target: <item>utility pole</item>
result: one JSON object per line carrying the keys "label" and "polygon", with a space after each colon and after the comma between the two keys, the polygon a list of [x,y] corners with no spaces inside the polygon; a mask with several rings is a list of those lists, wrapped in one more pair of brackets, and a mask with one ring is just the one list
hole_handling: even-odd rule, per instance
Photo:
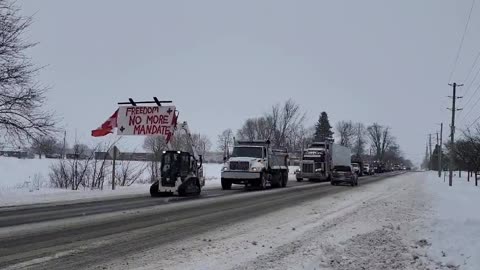
{"label": "utility pole", "polygon": [[436,145],[439,145],[439,133],[437,130],[436,135]]}
{"label": "utility pole", "polygon": [[452,97],[452,108],[449,109],[452,111],[451,124],[451,132],[450,136],[451,148],[450,152],[449,171],[449,186],[452,186],[453,171],[454,145],[455,122],[455,113],[460,110],[462,109],[458,109],[454,106],[456,105],[456,100],[463,97],[457,97],[456,94],[456,89],[457,85],[459,87],[463,86],[463,84],[457,84],[454,82],[453,84],[449,84],[453,89],[453,95],[448,97]]}
{"label": "utility pole", "polygon": [[443,153],[442,149],[443,139],[443,123],[440,123],[440,136],[438,156],[438,173],[439,179],[441,176],[441,171],[443,170],[442,163],[442,157]]}
{"label": "utility pole", "polygon": [[62,151],[62,159],[65,159],[66,157],[66,130],[64,130],[63,146]]}
{"label": "utility pole", "polygon": [[432,137],[432,134],[428,134],[429,136],[429,156],[431,160],[432,154],[432,139],[431,141]]}
{"label": "utility pole", "polygon": [[115,190],[116,171],[115,167],[116,168],[117,151],[117,147],[114,145],[113,144],[112,161],[112,190]]}
{"label": "utility pole", "polygon": [[429,154],[428,149],[428,141],[426,144],[425,160],[426,164],[425,165],[425,169],[429,169],[429,163],[430,157],[427,155]]}

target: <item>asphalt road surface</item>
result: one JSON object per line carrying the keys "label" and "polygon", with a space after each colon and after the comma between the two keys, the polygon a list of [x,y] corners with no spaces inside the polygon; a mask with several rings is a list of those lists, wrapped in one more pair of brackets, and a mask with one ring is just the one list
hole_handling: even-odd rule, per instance
{"label": "asphalt road surface", "polygon": [[[328,183],[318,183],[289,181],[288,188],[246,192],[241,187],[228,191],[213,189],[206,190],[199,198],[152,198],[148,196],[142,196],[91,202],[0,208],[0,269],[71,269],[94,268],[116,258],[151,248],[166,245],[171,242],[205,232],[214,227],[232,224],[292,206],[302,202],[330,195],[354,188],[347,186],[332,186]],[[359,185],[365,185],[388,178],[399,173],[386,174],[359,178]]]}

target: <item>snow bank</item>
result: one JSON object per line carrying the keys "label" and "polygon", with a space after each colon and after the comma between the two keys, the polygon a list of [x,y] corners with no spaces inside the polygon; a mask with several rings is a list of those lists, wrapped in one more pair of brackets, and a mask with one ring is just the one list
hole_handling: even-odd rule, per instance
{"label": "snow bank", "polygon": [[[49,178],[50,166],[59,161],[54,159],[20,159],[8,157],[0,157],[0,206],[8,206],[24,204],[32,204],[63,201],[68,201],[84,199],[102,198],[118,196],[135,195],[149,195],[149,184],[134,184],[128,187],[117,187],[115,191],[110,190],[108,186],[103,190],[97,190],[83,189],[74,191],[50,187]],[[206,178],[206,188],[216,188],[220,187],[220,178],[221,164],[204,164],[204,174]],[[147,165],[145,162],[134,162],[133,166],[142,166]],[[149,174],[147,169],[141,177],[147,179]]]}
{"label": "snow bank", "polygon": [[442,263],[454,266],[460,266],[460,269],[480,269],[480,187],[476,187],[473,178],[467,183],[467,173],[462,173],[462,178],[454,177],[452,187],[448,186],[448,176],[445,183],[442,178],[439,178],[433,171],[426,180],[424,188],[428,193],[431,198],[433,214],[430,224],[428,223],[430,248],[429,255]]}

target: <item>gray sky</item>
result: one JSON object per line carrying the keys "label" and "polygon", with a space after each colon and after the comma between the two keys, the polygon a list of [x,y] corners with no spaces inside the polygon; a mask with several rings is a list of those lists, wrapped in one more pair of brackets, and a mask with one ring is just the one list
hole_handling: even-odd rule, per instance
{"label": "gray sky", "polygon": [[[451,89],[447,85],[470,5],[471,0],[333,1],[147,1],[89,0],[75,1],[53,0],[24,0],[18,2],[26,15],[34,14],[35,21],[28,34],[30,40],[41,43],[29,52],[37,65],[48,65],[40,75],[41,82],[51,86],[48,105],[60,115],[70,135],[76,130],[79,138],[91,143],[99,140],[89,137],[90,133],[116,109],[116,103],[129,98],[148,99],[153,96],[173,100],[180,111],[181,120],[187,120],[192,130],[206,134],[215,142],[217,134],[228,127],[237,130],[245,118],[258,116],[268,110],[272,104],[292,98],[308,112],[307,124],[313,124],[321,111],[326,110],[332,124],[340,120],[360,121],[369,124],[376,122],[390,126],[407,157],[417,162],[422,159],[427,133],[437,131],[435,123],[443,121],[448,130],[449,113],[446,109]],[[474,10],[454,79],[460,82],[464,79],[480,46],[480,2]],[[465,122],[470,122],[480,114],[480,110],[473,109]],[[476,89],[471,89],[464,103]],[[478,99],[475,95],[470,106]]]}

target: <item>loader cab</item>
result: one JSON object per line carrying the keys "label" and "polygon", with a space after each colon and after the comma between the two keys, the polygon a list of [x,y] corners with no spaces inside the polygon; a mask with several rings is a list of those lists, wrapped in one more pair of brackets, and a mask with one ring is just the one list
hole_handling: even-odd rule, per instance
{"label": "loader cab", "polygon": [[177,151],[165,151],[162,156],[161,161],[161,168],[162,182],[165,183],[174,184],[179,176],[183,181],[189,174],[195,174],[198,167],[197,161],[189,152]]}

